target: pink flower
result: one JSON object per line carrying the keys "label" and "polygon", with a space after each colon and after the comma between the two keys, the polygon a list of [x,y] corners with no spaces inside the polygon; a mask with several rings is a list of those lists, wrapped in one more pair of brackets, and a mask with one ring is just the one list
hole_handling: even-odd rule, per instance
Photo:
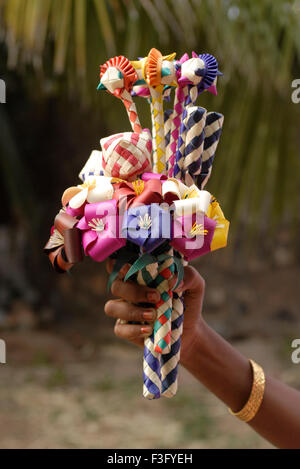
{"label": "pink flower", "polygon": [[104,202],[85,204],[84,215],[78,223],[77,228],[83,231],[82,236],[82,241],[85,253],[93,259],[98,262],[105,260],[109,255],[126,245],[126,239],[119,237],[119,217],[117,213],[117,204],[116,200],[110,200]]}

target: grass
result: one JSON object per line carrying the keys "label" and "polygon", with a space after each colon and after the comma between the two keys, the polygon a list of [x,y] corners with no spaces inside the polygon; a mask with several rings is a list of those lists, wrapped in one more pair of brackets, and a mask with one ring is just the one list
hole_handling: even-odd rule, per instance
{"label": "grass", "polygon": [[117,387],[117,383],[108,376],[103,376],[101,380],[96,381],[96,382],[94,385],[94,389],[100,392],[109,392],[113,390]]}
{"label": "grass", "polygon": [[181,392],[178,396],[166,401],[166,405],[167,409],[172,410],[176,415],[176,420],[182,421],[182,434],[181,436],[183,441],[187,441],[195,439],[207,439],[212,437],[213,429],[213,421],[205,404],[198,399],[186,393]]}
{"label": "grass", "polygon": [[94,384],[94,389],[105,393],[110,392],[116,390],[120,391],[126,395],[126,397],[129,397],[137,392],[141,387],[141,378],[136,377],[121,379],[118,382],[109,376],[105,375],[99,380]]}
{"label": "grass", "polygon": [[48,379],[46,384],[49,389],[54,388],[61,387],[65,386],[68,382],[68,379],[66,374],[63,368],[55,368],[51,373]]}
{"label": "grass", "polygon": [[50,414],[49,415],[49,421],[52,423],[56,423],[57,421],[63,413],[63,410],[61,408],[57,408],[53,410],[52,410]]}
{"label": "grass", "polygon": [[42,366],[46,366],[50,365],[51,361],[50,357],[48,355],[45,351],[41,350],[38,350],[35,354],[33,358],[32,365],[37,367]]}
{"label": "grass", "polygon": [[84,419],[87,421],[94,422],[99,421],[100,417],[98,412],[94,409],[93,408],[89,408],[85,407],[83,410]]}
{"label": "grass", "polygon": [[295,336],[288,335],[288,336],[283,337],[280,343],[278,353],[279,357],[282,361],[286,363],[287,361],[291,364],[291,356],[294,350],[291,345],[293,340],[295,339]]}

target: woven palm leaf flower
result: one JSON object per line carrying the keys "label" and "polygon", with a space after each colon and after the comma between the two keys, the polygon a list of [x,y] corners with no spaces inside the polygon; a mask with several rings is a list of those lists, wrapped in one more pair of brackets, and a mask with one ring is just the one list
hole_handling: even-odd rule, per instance
{"label": "woven palm leaf flower", "polygon": [[88,176],[83,184],[66,189],[62,196],[62,204],[64,207],[68,204],[73,209],[77,209],[81,207],[85,202],[92,203],[100,202],[106,200],[110,200],[113,195],[113,187],[111,183],[111,179],[103,176]]}
{"label": "woven palm leaf flower", "polygon": [[64,209],[62,209],[55,218],[50,237],[44,248],[44,251],[48,256],[56,272],[63,273],[71,269],[74,265],[82,260],[81,240],[77,226],[78,220],[74,217],[66,213]]}
{"label": "woven palm leaf flower", "polygon": [[169,211],[163,209],[159,204],[151,204],[149,205],[145,205],[134,207],[130,207],[126,213],[123,220],[122,231],[123,236],[133,243],[139,245],[145,252],[151,252],[171,237],[171,216]]}
{"label": "woven palm leaf flower", "polygon": [[191,215],[181,216],[174,219],[173,231],[173,238],[170,244],[179,252],[184,256],[185,260],[189,261],[205,254],[211,251],[211,246],[217,222],[201,214],[193,214]]}
{"label": "woven palm leaf flower", "polygon": [[84,215],[78,223],[77,227],[82,233],[82,242],[84,249],[86,255],[98,262],[105,260],[108,256],[124,246],[126,243],[126,239],[119,236],[119,219],[117,209],[117,202],[114,200],[109,200],[104,202],[87,204],[84,210]]}

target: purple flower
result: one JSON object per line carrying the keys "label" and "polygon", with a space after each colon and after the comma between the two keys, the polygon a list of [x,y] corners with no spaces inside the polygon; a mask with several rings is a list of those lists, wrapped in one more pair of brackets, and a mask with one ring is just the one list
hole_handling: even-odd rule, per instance
{"label": "purple flower", "polygon": [[164,208],[164,205],[154,204],[145,205],[129,208],[124,216],[122,229],[122,233],[127,239],[143,248],[147,252],[151,252],[167,239],[170,239],[171,217],[168,208]]}

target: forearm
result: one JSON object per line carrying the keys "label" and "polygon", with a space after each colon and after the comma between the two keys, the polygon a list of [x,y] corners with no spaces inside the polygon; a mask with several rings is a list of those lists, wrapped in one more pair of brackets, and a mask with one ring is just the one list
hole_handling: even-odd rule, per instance
{"label": "forearm", "polygon": [[[249,361],[205,323],[203,323],[187,355],[182,357],[182,364],[187,369],[213,393],[235,412],[240,410],[248,400],[252,384],[252,371]],[[300,393],[277,381],[267,376],[264,398],[261,406],[257,414],[249,424],[260,434],[276,446],[282,448],[300,448]]]}

